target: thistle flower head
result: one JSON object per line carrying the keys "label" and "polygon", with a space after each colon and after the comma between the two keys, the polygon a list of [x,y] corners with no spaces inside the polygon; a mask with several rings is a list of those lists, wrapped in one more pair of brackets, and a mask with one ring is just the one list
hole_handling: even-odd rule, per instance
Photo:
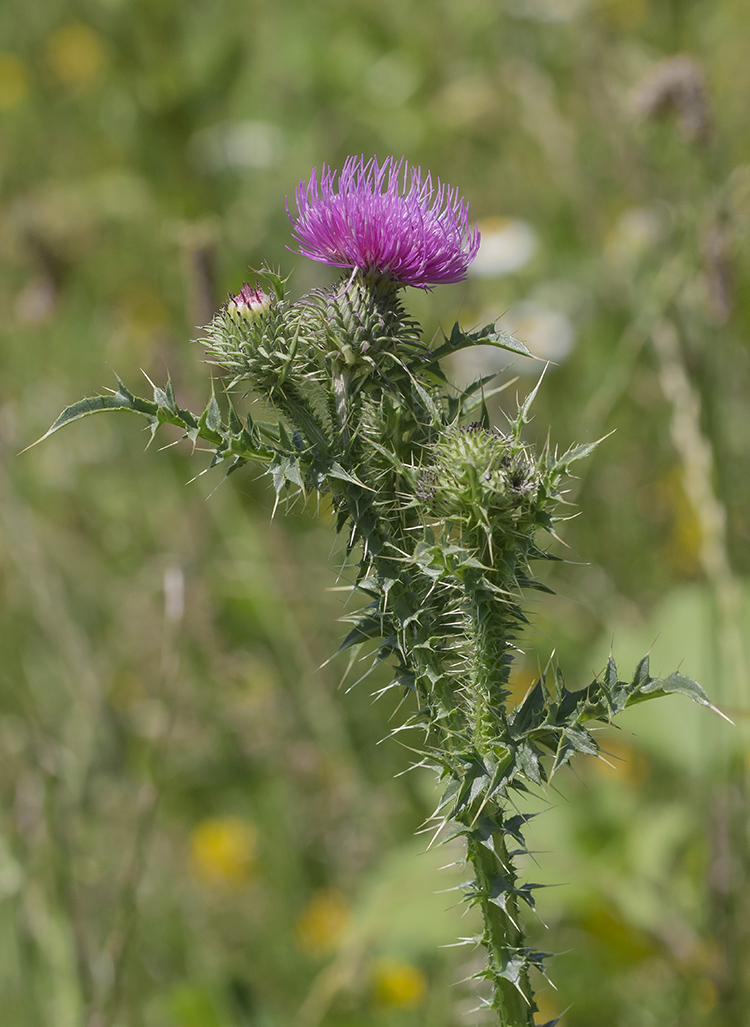
{"label": "thistle flower head", "polygon": [[231,299],[227,307],[230,314],[236,314],[245,318],[254,318],[265,312],[271,304],[271,298],[258,286],[252,288],[249,284],[244,283],[239,293]]}
{"label": "thistle flower head", "polygon": [[396,284],[427,288],[436,284],[458,282],[466,277],[468,267],[478,251],[480,237],[478,228],[469,224],[467,203],[453,188],[408,165],[405,159],[386,158],[381,165],[376,158],[349,157],[340,172],[323,164],[321,175],[315,167],[308,182],[301,180],[296,191],[297,217],[289,214],[300,253],[331,266],[354,269],[392,279]]}

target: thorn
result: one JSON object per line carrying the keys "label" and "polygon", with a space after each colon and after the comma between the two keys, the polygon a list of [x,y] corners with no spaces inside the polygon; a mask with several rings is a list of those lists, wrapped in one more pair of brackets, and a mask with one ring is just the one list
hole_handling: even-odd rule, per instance
{"label": "thorn", "polygon": [[720,709],[712,704],[709,704],[709,709],[733,726],[736,726],[735,722]]}

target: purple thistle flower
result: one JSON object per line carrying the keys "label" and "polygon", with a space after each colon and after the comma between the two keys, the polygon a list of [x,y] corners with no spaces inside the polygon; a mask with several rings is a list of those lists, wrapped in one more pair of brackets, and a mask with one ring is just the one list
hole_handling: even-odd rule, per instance
{"label": "purple thistle flower", "polygon": [[315,167],[308,182],[301,180],[296,190],[297,218],[288,211],[300,253],[326,264],[390,277],[397,284],[428,288],[433,285],[463,280],[479,246],[480,234],[477,225],[469,225],[467,204],[456,189],[437,181],[435,187],[430,173],[423,177],[420,168],[410,167],[404,158],[397,161],[390,156],[380,165],[377,158],[348,157],[340,173],[323,164],[320,180]]}

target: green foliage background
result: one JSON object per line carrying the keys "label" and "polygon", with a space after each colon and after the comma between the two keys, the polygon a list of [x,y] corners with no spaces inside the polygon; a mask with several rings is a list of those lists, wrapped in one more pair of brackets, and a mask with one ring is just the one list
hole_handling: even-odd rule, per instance
{"label": "green foliage background", "polygon": [[[542,1008],[568,1027],[737,1026],[750,1002],[747,680],[748,466],[750,139],[745,111],[750,74],[744,0],[539,0],[381,3],[94,0],[31,5],[11,0],[0,7],[0,447],[0,753],[0,989],[6,1021],[15,1025],[166,1027],[450,1026],[475,1022],[470,994],[452,983],[473,970],[465,951],[438,947],[473,932],[453,902],[450,852],[412,837],[435,801],[428,775],[405,774],[410,753],[384,737],[394,708],[370,700],[371,680],[345,692],[343,662],[325,663],[341,639],[345,596],[327,511],[299,510],[271,521],[271,483],[242,472],[223,485],[185,445],[150,452],[130,417],[88,420],[19,457],[68,404],[113,382],[111,367],[137,392],[140,366],[159,383],[169,368],[181,405],[201,410],[209,390],[196,330],[262,261],[293,271],[295,293],[332,280],[326,270],[292,254],[284,200],[312,167],[356,153],[405,156],[460,187],[477,219],[521,218],[538,234],[537,254],[521,269],[406,298],[429,335],[459,319],[467,329],[528,299],[570,318],[577,344],[541,387],[530,438],[588,442],[617,428],[582,469],[573,498],[583,513],[564,527],[569,559],[548,580],[564,597],[537,602],[518,694],[556,648],[570,685],[587,683],[612,646],[619,666],[631,667],[650,646],[655,672],[682,665],[737,722],[734,730],[676,697],[631,713],[606,740],[615,770],[584,762],[545,798],[551,808],[534,821],[537,881],[568,885],[541,893],[537,945],[558,953]],[[201,825],[247,828],[235,863],[215,856],[212,877],[200,860]],[[682,53],[693,58],[693,92],[667,93],[664,61]],[[521,381],[499,398],[509,408],[534,379],[520,366]],[[325,931],[326,896],[342,927]]]}

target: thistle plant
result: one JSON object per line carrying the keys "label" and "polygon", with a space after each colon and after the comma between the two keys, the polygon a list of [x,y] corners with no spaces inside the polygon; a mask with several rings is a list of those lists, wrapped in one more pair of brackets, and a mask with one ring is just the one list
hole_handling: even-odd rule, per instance
{"label": "thistle plant", "polygon": [[[548,958],[528,945],[523,917],[534,907],[534,884],[519,879],[518,861],[525,853],[523,800],[578,754],[601,755],[592,728],[634,705],[676,691],[709,706],[700,685],[679,673],[654,679],[646,656],[624,681],[611,657],[601,675],[575,691],[567,687],[559,667],[548,666],[520,703],[512,705],[509,680],[525,623],[528,592],[547,589],[534,569],[554,557],[550,551],[572,466],[591,452],[597,442],[573,446],[560,454],[548,444],[537,453],[523,440],[537,386],[501,429],[490,426],[484,380],[458,391],[446,379],[440,361],[458,351],[481,343],[528,355],[525,345],[491,325],[469,333],[457,325],[433,347],[401,303],[405,286],[425,289],[464,278],[480,242],[459,192],[402,161],[349,158],[340,172],[324,166],[298,187],[291,228],[301,254],[345,270],[338,283],[297,300],[288,298],[285,279],[267,268],[257,273],[256,285],[245,284],[207,326],[203,342],[228,396],[221,406],[213,392],[199,415],[179,407],[171,383],[153,389],[153,399],[138,398],[120,380],[113,394],[84,399],[64,411],[46,435],[85,415],[123,409],[145,417],[153,435],[164,424],[177,425],[193,444],[203,439],[228,474],[250,461],[266,467],[278,500],[326,496],[336,515],[336,530],[344,536],[361,602],[340,649],[389,668],[389,687],[410,698],[404,720],[393,732],[407,734],[418,764],[436,769],[442,793],[433,817],[437,833],[463,838],[470,876],[463,898],[481,913],[481,933],[467,942],[484,946],[487,964],[476,975],[491,983],[484,999],[501,1027],[534,1027],[534,988]],[[260,398],[273,416],[264,422],[239,411],[238,395]]]}

